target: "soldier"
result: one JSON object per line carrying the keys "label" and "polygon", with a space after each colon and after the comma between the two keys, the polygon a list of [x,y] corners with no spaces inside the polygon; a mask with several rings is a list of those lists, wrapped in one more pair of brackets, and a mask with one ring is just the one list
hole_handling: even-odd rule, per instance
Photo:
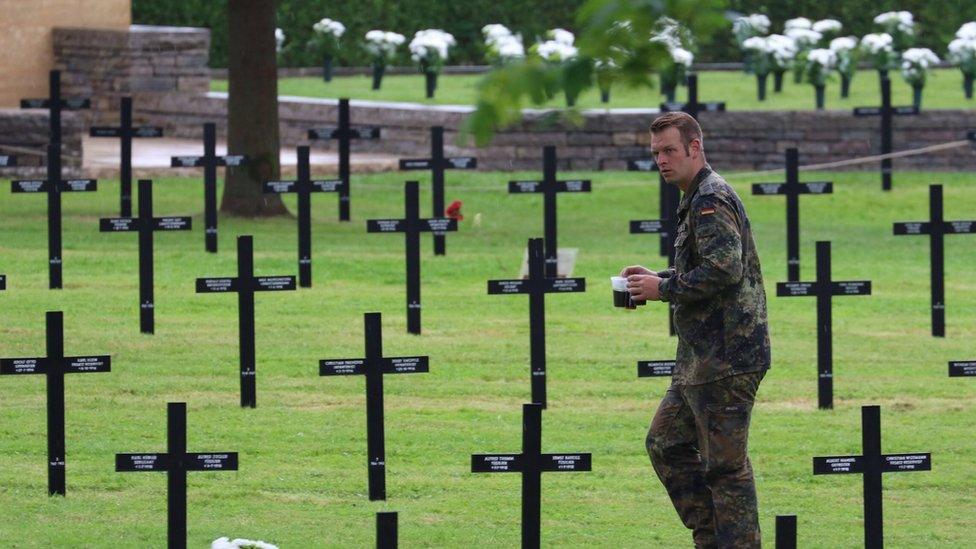
{"label": "soldier", "polygon": [[646,447],[654,469],[685,526],[691,530],[696,548],[761,547],[755,484],[746,449],[751,412],[758,387],[771,363],[765,294],[758,255],[745,209],[734,189],[706,163],[701,128],[694,118],[684,113],[674,112],[659,116],[651,125],[651,150],[664,179],[684,191],[677,213],[679,221],[674,241],[675,266],[659,273],[640,266],[625,267],[619,275],[628,279],[628,290],[635,300],[657,300],[675,303],[674,320],[678,341],[676,364],[671,383],[652,421],[646,439]]}

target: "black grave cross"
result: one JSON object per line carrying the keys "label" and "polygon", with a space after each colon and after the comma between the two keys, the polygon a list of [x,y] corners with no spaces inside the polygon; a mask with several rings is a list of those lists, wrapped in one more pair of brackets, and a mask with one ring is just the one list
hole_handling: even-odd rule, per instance
{"label": "black grave cross", "polygon": [[133,127],[132,118],[132,97],[122,97],[120,109],[120,123],[118,127],[90,127],[90,137],[113,138],[120,138],[120,217],[125,218],[132,217],[132,138],[158,138],[163,136],[162,127],[150,126]]}
{"label": "black grave cross", "polygon": [[796,515],[777,515],[775,522],[775,549],[797,549],[797,519]]}
{"label": "black grave cross", "polygon": [[530,369],[532,402],[547,407],[546,384],[545,301],[545,293],[585,292],[585,278],[554,278],[545,276],[544,267],[543,239],[534,238],[528,240],[528,255],[529,277],[525,279],[499,280],[488,280],[487,285],[488,294],[529,294],[530,340]]}
{"label": "black grave cross", "polygon": [[929,220],[925,222],[898,222],[893,225],[894,235],[928,235],[930,246],[930,273],[932,336],[945,337],[945,325],[944,236],[948,234],[976,234],[976,221],[945,221],[943,211],[943,198],[942,185],[929,185]]}
{"label": "black grave cross", "polygon": [[678,102],[670,103],[661,103],[660,108],[661,112],[683,111],[697,120],[698,116],[701,112],[724,112],[726,109],[726,102],[699,102],[698,97],[698,85],[697,74],[692,73],[687,76],[688,102],[682,103]]}
{"label": "black grave cross", "polygon": [[591,471],[592,458],[590,453],[568,453],[550,454],[541,452],[542,432],[542,404],[523,404],[522,454],[475,454],[471,456],[471,469],[473,473],[499,473],[516,472],[522,474],[522,510],[521,514],[522,548],[538,548],[541,544],[541,476],[542,472],[578,472]]}
{"label": "black grave cross", "polygon": [[351,140],[355,139],[364,140],[380,139],[380,128],[371,126],[351,126],[349,99],[343,98],[338,101],[338,126],[313,129],[308,130],[308,139],[315,140],[338,139],[339,179],[343,182],[339,189],[339,221],[350,221],[350,189],[351,169],[350,158]]}
{"label": "black grave cross", "polygon": [[4,274],[0,274],[0,290],[6,290],[6,275]]}
{"label": "black grave cross", "polygon": [[514,180],[509,182],[509,194],[534,193],[542,193],[544,198],[544,231],[545,253],[545,278],[554,278],[558,276],[557,215],[557,193],[569,192],[574,193],[591,191],[591,180],[557,180],[557,158],[555,146],[544,146],[543,151],[543,180]]}
{"label": "black grave cross", "polygon": [[969,360],[967,361],[950,361],[948,364],[948,373],[949,377],[976,377],[976,360]]}
{"label": "black grave cross", "polygon": [[[677,226],[677,211],[680,201],[680,192],[677,186],[667,183],[663,177],[659,174],[659,185],[660,219],[654,220],[630,220],[630,234],[660,234],[660,255],[668,257],[668,267],[674,267],[674,248],[673,244]],[[658,171],[656,163],[653,159],[628,159],[628,171]],[[676,333],[673,319],[676,303],[668,302],[668,316],[669,334],[674,337]]]}
{"label": "black grave cross", "polygon": [[15,155],[0,155],[0,168],[11,167],[15,167],[19,165],[18,157]]}
{"label": "black grave cross", "polygon": [[[457,169],[468,170],[477,168],[477,159],[473,157],[445,157],[444,150],[444,128],[440,126],[430,127],[431,133],[431,154],[429,158],[409,159],[399,159],[399,170],[430,170],[432,175],[432,215],[436,216],[445,215],[445,195],[444,191],[445,179],[445,169]],[[434,255],[446,255],[446,241],[444,233],[434,232]]]}
{"label": "black grave cross", "polygon": [[418,181],[408,181],[405,185],[405,219],[375,219],[367,220],[367,233],[389,233],[400,232],[405,234],[406,276],[407,332],[420,335],[421,331],[420,243],[420,232],[444,232],[457,230],[457,220],[439,217],[424,219],[419,218],[419,210]]}
{"label": "black grave cross", "polygon": [[376,545],[377,549],[397,549],[398,545],[398,514],[395,512],[378,512],[376,515],[376,531],[377,541]]}
{"label": "black grave cross", "polygon": [[51,144],[60,144],[62,140],[61,112],[65,110],[72,110],[89,109],[91,105],[89,98],[61,98],[61,84],[60,71],[52,69],[49,73],[49,94],[47,98],[22,99],[19,106],[24,109],[36,109],[47,108],[49,112],[49,131]]}
{"label": "black grave cross", "polygon": [[48,487],[49,495],[66,495],[65,403],[64,388],[64,375],[75,373],[94,373],[109,372],[111,360],[109,355],[89,356],[64,356],[63,312],[46,312],[46,356],[26,358],[0,358],[0,375],[46,374],[48,473]]}
{"label": "black grave cross", "polygon": [[153,213],[152,180],[139,180],[138,185],[139,217],[104,218],[100,219],[100,232],[139,232],[139,280],[140,332],[154,334],[154,263],[153,232],[158,231],[181,231],[190,230],[192,225],[192,217],[154,217]]}
{"label": "black grave cross", "polygon": [[786,183],[757,183],[752,185],[752,195],[785,195],[786,199],[787,259],[787,280],[791,282],[800,281],[799,194],[832,194],[833,183],[828,181],[821,181],[801,183],[799,179],[799,171],[798,148],[786,148]]}
{"label": "black grave cross", "polygon": [[253,238],[249,234],[237,237],[238,267],[237,277],[215,278],[196,278],[196,293],[219,293],[236,292],[238,296],[239,322],[239,356],[241,391],[241,407],[256,408],[256,370],[254,293],[260,291],[287,291],[296,289],[295,276],[254,276],[253,247]]}
{"label": "black grave cross", "polygon": [[383,357],[381,313],[364,313],[365,358],[319,360],[320,376],[364,375],[366,379],[367,453],[369,500],[386,500],[386,480],[385,475],[386,465],[385,446],[383,376],[389,374],[425,373],[429,371],[429,358],[425,356],[397,357]]}
{"label": "black grave cross", "polygon": [[829,241],[817,241],[816,246],[816,282],[793,282],[777,283],[777,296],[782,297],[813,296],[817,297],[818,396],[818,406],[822,409],[833,409],[832,326],[832,300],[834,296],[854,296],[871,294],[871,281],[831,281],[831,245]]}
{"label": "black grave cross", "polygon": [[[892,153],[893,129],[893,116],[914,115],[920,114],[917,106],[892,106],[890,80],[882,77],[881,82],[881,107],[856,107],[853,112],[854,116],[880,116],[881,122],[881,154],[886,155]],[[892,158],[883,158],[881,162],[882,189],[887,191],[892,189]]]}
{"label": "black grave cross", "polygon": [[676,360],[648,360],[646,361],[638,361],[637,366],[638,377],[671,377],[676,364]]}
{"label": "black grave cross", "polygon": [[205,248],[207,252],[216,253],[218,248],[217,227],[218,223],[217,208],[217,166],[235,167],[242,166],[248,160],[242,155],[232,155],[216,156],[216,129],[214,123],[205,123],[203,127],[204,131],[204,156],[179,156],[171,157],[171,167],[200,167],[204,168]]}
{"label": "black grave cross", "polygon": [[62,219],[61,194],[67,192],[88,192],[97,190],[97,181],[93,179],[62,179],[61,148],[60,143],[50,143],[47,147],[47,172],[46,179],[23,180],[13,180],[11,189],[13,193],[46,193],[48,206],[47,216],[48,226],[49,281],[50,289],[62,289]]}
{"label": "black grave cross", "polygon": [[864,543],[866,549],[879,549],[883,547],[882,473],[893,473],[931,470],[931,453],[895,454],[881,454],[880,406],[861,407],[862,429],[862,455],[813,457],[813,474],[854,474],[859,473],[863,475]]}
{"label": "black grave cross", "polygon": [[115,454],[115,471],[120,472],[166,472],[168,483],[167,513],[168,517],[168,548],[173,549],[185,549],[187,545],[187,472],[200,471],[238,471],[238,452],[228,452],[191,453],[186,451],[186,403],[172,403],[167,404],[167,452],[159,453]]}
{"label": "black grave cross", "polygon": [[298,210],[298,249],[299,283],[300,287],[312,287],[312,244],[311,221],[311,193],[324,192],[340,192],[343,183],[341,179],[313,180],[310,174],[309,146],[298,146],[297,151],[297,180],[266,181],[263,188],[265,193],[296,193]]}

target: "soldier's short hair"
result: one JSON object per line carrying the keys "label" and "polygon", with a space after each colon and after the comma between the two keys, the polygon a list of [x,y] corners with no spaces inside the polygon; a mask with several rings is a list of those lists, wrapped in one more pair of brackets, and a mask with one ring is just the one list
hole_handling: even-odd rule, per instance
{"label": "soldier's short hair", "polygon": [[689,145],[693,139],[698,139],[702,144],[703,150],[703,139],[701,127],[693,117],[684,112],[676,111],[662,114],[653,121],[650,128],[652,134],[659,133],[668,128],[674,127],[679,131],[686,153],[689,154]]}

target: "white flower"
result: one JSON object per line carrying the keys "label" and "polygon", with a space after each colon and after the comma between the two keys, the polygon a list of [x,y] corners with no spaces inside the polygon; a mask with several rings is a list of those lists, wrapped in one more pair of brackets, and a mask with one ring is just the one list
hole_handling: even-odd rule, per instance
{"label": "white flower", "polygon": [[379,30],[370,30],[365,35],[366,44],[365,49],[373,56],[387,58],[393,55],[398,47],[405,42],[405,37],[398,33]]}
{"label": "white flower", "polygon": [[886,33],[872,33],[864,36],[861,40],[861,47],[868,51],[872,55],[884,52],[893,52],[893,40],[890,34]]}
{"label": "white flower", "polygon": [[537,52],[539,56],[548,61],[555,62],[565,61],[576,57],[579,51],[573,46],[558,42],[555,40],[548,40],[537,45]]}
{"label": "white flower", "polygon": [[972,21],[964,24],[960,27],[955,36],[958,38],[963,39],[976,40],[976,21]]}
{"label": "white flower", "polygon": [[491,43],[495,41],[512,35],[511,31],[503,25],[499,24],[490,24],[484,26],[482,29],[482,33],[485,37],[486,43]]}
{"label": "white flower", "polygon": [[784,35],[774,34],[765,38],[768,51],[772,53],[773,59],[779,68],[787,68],[798,52],[796,42],[791,38]]}
{"label": "white flower", "polygon": [[741,40],[745,37],[758,36],[766,34],[770,27],[770,20],[765,14],[754,13],[748,16],[743,16],[739,17],[733,21],[733,33]]}
{"label": "white flower", "polygon": [[834,32],[838,32],[844,27],[840,21],[833,19],[824,19],[813,23],[812,30],[822,33]]}
{"label": "white flower", "polygon": [[964,59],[976,56],[976,39],[969,39],[957,38],[950,42],[948,46],[949,57],[952,62],[959,63]]}
{"label": "white flower", "polygon": [[763,14],[755,13],[748,16],[749,24],[754,28],[764,33],[768,31],[771,23],[768,17]]}
{"label": "white flower", "polygon": [[574,46],[575,37],[573,33],[561,28],[555,28],[547,31],[546,36],[557,43],[567,46]]}
{"label": "white flower", "polygon": [[328,18],[324,18],[313,25],[313,30],[320,34],[328,34],[337,39],[343,35],[346,29],[342,23]]}
{"label": "white flower", "polygon": [[821,33],[811,29],[798,27],[792,27],[786,29],[784,33],[787,37],[792,38],[796,43],[798,48],[805,49],[816,44],[821,40],[823,35]]}
{"label": "white flower", "polygon": [[812,29],[812,24],[811,20],[804,17],[798,17],[785,21],[784,25],[784,29],[787,30],[796,28],[801,29]]}
{"label": "white flower", "polygon": [[673,61],[677,64],[683,65],[687,68],[690,68],[694,59],[694,55],[689,51],[683,48],[677,47],[679,48],[673,48],[669,50]]}
{"label": "white flower", "polygon": [[751,50],[762,53],[767,53],[770,51],[768,41],[762,37],[755,36],[747,39],[741,44],[744,49]]}
{"label": "white flower", "polygon": [[275,31],[276,51],[280,52],[286,39],[285,34],[281,28],[276,28]]}
{"label": "white flower", "polygon": [[874,19],[874,23],[882,26],[891,31],[897,30],[906,34],[913,34],[914,30],[914,19],[912,14],[907,11],[892,11],[878,14]]}
{"label": "white flower", "polygon": [[829,49],[839,53],[841,52],[853,50],[857,48],[858,44],[856,37],[850,36],[846,37],[838,37],[830,41]]}
{"label": "white flower", "polygon": [[525,50],[520,37],[510,36],[495,41],[491,46],[495,51],[499,58],[506,60],[521,58],[525,57]]}
{"label": "white flower", "polygon": [[426,29],[417,32],[409,45],[412,59],[417,62],[433,62],[446,60],[448,56],[448,49],[457,43],[452,35],[439,29]]}
{"label": "white flower", "polygon": [[272,544],[263,541],[251,540],[239,538],[232,540],[226,537],[222,537],[213,541],[211,545],[211,549],[238,549],[245,548],[268,549],[278,549],[278,547]]}
{"label": "white flower", "polygon": [[828,71],[834,68],[837,62],[837,55],[832,49],[818,48],[810,51],[807,57],[809,63],[816,63],[822,66],[824,71]]}
{"label": "white flower", "polygon": [[940,60],[933,51],[927,48],[911,48],[902,53],[903,67],[907,64],[917,65],[923,68],[927,68],[934,64],[938,64]]}

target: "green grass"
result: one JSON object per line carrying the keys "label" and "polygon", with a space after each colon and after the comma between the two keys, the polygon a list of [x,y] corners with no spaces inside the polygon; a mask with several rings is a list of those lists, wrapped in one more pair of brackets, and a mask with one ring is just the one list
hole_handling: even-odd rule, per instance
{"label": "green grass", "polygon": [[[371,78],[367,76],[336,77],[328,84],[318,77],[285,78],[279,80],[279,95],[324,98],[345,98],[418,103],[474,105],[477,98],[477,85],[483,75],[441,75],[435,99],[425,99],[423,76],[419,75],[385,76],[381,90],[371,91]],[[769,77],[767,101],[757,101],[755,76],[740,72],[713,71],[699,73],[700,101],[726,101],[729,110],[813,110],[815,106],[814,88],[810,85],[793,83],[791,74],[785,75],[783,89],[779,94],[773,93],[773,78]],[[962,75],[958,69],[939,69],[931,71],[923,96],[922,108],[958,109],[976,107],[976,100],[966,100],[962,90]],[[830,109],[848,110],[858,106],[872,106],[880,102],[879,82],[876,71],[863,70],[853,79],[849,97],[841,100],[839,77],[828,83],[825,108]],[[618,88],[612,90],[610,104],[601,104],[598,92],[591,90],[580,97],[576,105],[583,108],[657,107],[664,98],[655,90]],[[895,104],[911,104],[913,91],[898,74],[892,73],[892,99]],[[213,80],[210,88],[216,91],[227,91],[226,80]],[[564,99],[560,97],[547,104],[553,107],[564,107]],[[684,100],[687,90],[681,86],[677,99]]]}
{"label": "green grass", "polygon": [[[256,274],[295,274],[295,220],[220,218],[220,254],[203,252],[200,183],[189,179],[160,180],[155,189],[158,215],[194,214],[194,231],[156,234],[157,335],[138,334],[136,236],[98,233],[98,217],[116,215],[118,183],[101,181],[99,193],[64,196],[64,291],[47,290],[45,201],[41,196],[8,195],[0,201],[0,271],[8,274],[8,289],[0,294],[0,354],[6,357],[44,354],[44,311],[64,310],[67,355],[112,354],[112,373],[67,376],[67,498],[46,496],[44,380],[39,376],[0,377],[0,540],[19,547],[162,547],[166,534],[166,480],[163,474],[113,472],[115,452],[165,452],[166,401],[187,401],[189,451],[239,451],[240,471],[189,475],[189,542],[198,548],[223,535],[272,541],[284,547],[370,547],[376,510],[399,510],[401,539],[406,547],[513,547],[519,545],[519,476],[469,474],[470,453],[519,451],[521,406],[529,395],[527,299],[523,296],[487,296],[484,281],[516,275],[527,237],[541,235],[541,197],[507,196],[503,173],[450,174],[446,198],[464,200],[465,222],[448,239],[448,256],[432,258],[429,236],[422,240],[424,335],[405,334],[403,238],[365,233],[363,219],[401,215],[402,174],[355,177],[351,223],[337,223],[335,196],[314,197],[314,288],[257,296],[258,409],[239,408],[236,297],[194,293],[194,278],[235,273],[235,235],[254,234]],[[774,363],[759,392],[750,442],[766,544],[772,546],[774,515],[797,513],[801,547],[837,548],[862,546],[860,476],[812,477],[811,457],[859,452],[861,404],[882,405],[883,452],[932,451],[933,472],[885,475],[885,539],[891,547],[965,546],[972,542],[976,451],[976,380],[947,378],[946,361],[976,358],[976,237],[947,237],[947,338],[929,336],[928,243],[923,237],[893,237],[891,222],[926,218],[928,183],[945,183],[946,219],[972,219],[976,213],[976,189],[964,174],[897,173],[894,192],[882,193],[876,173],[833,174],[835,194],[802,198],[803,280],[814,278],[814,240],[832,240],[835,279],[872,279],[874,296],[836,299],[834,310],[835,410],[816,410],[815,301],[775,298],[774,283],[785,278],[784,200],[746,195],[750,180],[730,178],[744,196],[765,270]],[[656,216],[658,192],[648,174],[578,173],[595,181],[591,195],[560,196],[560,244],[580,250],[575,272],[590,282],[587,293],[549,296],[547,321],[550,408],[544,414],[544,452],[593,452],[593,472],[543,476],[543,542],[548,547],[688,547],[690,539],[654,475],[643,447],[645,430],[668,381],[636,378],[635,361],[672,357],[676,342],[667,335],[664,307],[652,304],[634,313],[612,308],[607,278],[632,262],[661,267],[657,236],[627,235],[627,220]],[[368,502],[366,494],[364,380],[357,377],[318,377],[317,359],[363,355],[362,314],[382,311],[386,355],[430,355],[431,373],[385,378],[388,502]]]}

